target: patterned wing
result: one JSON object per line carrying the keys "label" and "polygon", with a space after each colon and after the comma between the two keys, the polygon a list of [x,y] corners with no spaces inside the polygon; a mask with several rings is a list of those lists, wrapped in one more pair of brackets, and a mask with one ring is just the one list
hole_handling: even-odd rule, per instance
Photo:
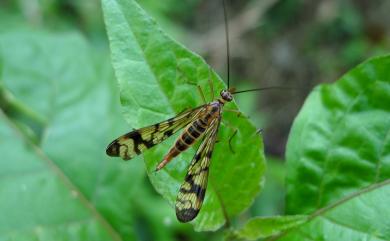
{"label": "patterned wing", "polygon": [[176,201],[176,215],[179,221],[184,222],[188,222],[194,219],[197,215],[202,205],[204,199],[207,186],[208,176],[209,171],[208,171],[210,162],[220,123],[220,117],[212,122],[208,130],[206,131],[205,136],[191,163],[184,181],[180,188]]}
{"label": "patterned wing", "polygon": [[162,122],[142,128],[132,131],[126,134],[121,136],[110,143],[106,149],[106,154],[110,156],[116,157],[118,156],[125,160],[131,159],[157,144],[161,143],[161,142],[169,137],[187,125],[198,117],[202,112],[206,105],[202,105],[194,109],[188,110],[181,113],[174,117]]}

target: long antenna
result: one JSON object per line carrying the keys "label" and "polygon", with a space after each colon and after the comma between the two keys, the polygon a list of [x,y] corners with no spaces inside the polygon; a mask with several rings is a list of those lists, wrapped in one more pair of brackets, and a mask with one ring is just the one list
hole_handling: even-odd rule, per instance
{"label": "long antenna", "polygon": [[267,87],[251,89],[239,91],[235,91],[230,94],[235,94],[248,92],[257,91],[268,90],[272,89],[287,90],[291,90],[295,88],[288,87],[272,86],[268,87]]}
{"label": "long antenna", "polygon": [[226,47],[227,67],[227,86],[229,90],[230,84],[230,52],[229,35],[229,30],[227,16],[227,12],[225,0],[222,0],[224,13],[224,21],[225,29]]}

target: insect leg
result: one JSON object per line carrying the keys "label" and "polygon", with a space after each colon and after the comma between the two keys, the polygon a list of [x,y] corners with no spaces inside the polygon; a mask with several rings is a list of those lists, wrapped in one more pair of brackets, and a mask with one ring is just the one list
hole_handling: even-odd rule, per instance
{"label": "insect leg", "polygon": [[177,70],[182,74],[180,75],[183,75],[186,80],[185,79],[185,83],[190,84],[188,85],[193,85],[197,86],[198,91],[201,98],[204,104],[208,103],[207,102],[203,91],[200,85],[195,82],[190,81],[186,75],[179,67],[180,66],[177,66]]}
{"label": "insect leg", "polygon": [[209,76],[208,80],[210,88],[211,96],[211,100],[214,100],[214,87],[211,77],[211,75],[212,71],[210,66],[209,68]]}
{"label": "insect leg", "polygon": [[232,153],[235,154],[235,152],[232,147],[232,141],[233,139],[236,135],[238,131],[238,129],[235,129],[232,136],[230,137],[228,143],[229,143],[229,147]]}
{"label": "insect leg", "polygon": [[260,128],[255,131],[257,132],[254,132],[252,136],[258,135],[261,136],[263,135],[263,130],[264,132],[263,128]]}
{"label": "insect leg", "polygon": [[202,89],[200,85],[197,85],[198,91],[201,97],[204,104],[208,103],[207,102],[204,94]]}
{"label": "insect leg", "polygon": [[259,128],[256,132],[256,134],[262,135],[263,133],[263,128]]}
{"label": "insect leg", "polygon": [[201,98],[203,102],[203,104],[207,104],[207,102],[203,91],[200,85],[196,84],[192,82],[185,82],[188,84],[192,85],[196,85],[197,87],[197,88],[199,95]]}
{"label": "insect leg", "polygon": [[203,102],[203,104],[207,104],[207,102],[203,91],[200,85],[192,83],[193,82],[188,82],[188,84],[195,85],[197,86],[197,89],[200,96]]}
{"label": "insect leg", "polygon": [[240,116],[247,118],[248,118],[250,117],[243,114],[243,113],[238,110],[224,108],[224,111],[234,113],[238,114],[237,115],[237,117],[242,117]]}
{"label": "insect leg", "polygon": [[232,142],[233,138],[237,135],[238,129],[230,124],[230,123],[222,121],[225,126],[228,127],[233,130],[233,134],[229,137],[229,141],[228,142],[230,151],[234,154],[235,154],[235,152],[233,148]]}

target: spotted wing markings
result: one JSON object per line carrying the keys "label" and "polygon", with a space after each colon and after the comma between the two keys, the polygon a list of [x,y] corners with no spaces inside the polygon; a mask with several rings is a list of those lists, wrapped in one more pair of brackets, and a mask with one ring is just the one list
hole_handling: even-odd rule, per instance
{"label": "spotted wing markings", "polygon": [[125,160],[129,160],[142,153],[146,150],[163,141],[175,133],[179,130],[183,128],[193,121],[198,118],[198,117],[206,107],[208,105],[203,105],[196,108],[182,112],[176,116],[165,121],[142,128],[132,131],[119,137],[109,144],[106,150],[107,155],[112,156],[118,156]]}
{"label": "spotted wing markings", "polygon": [[180,188],[176,201],[176,215],[179,221],[184,222],[188,222],[196,217],[202,205],[205,196],[207,185],[210,161],[214,147],[220,123],[221,117],[218,117],[210,124],[209,128],[206,132],[203,140],[191,162],[191,163],[184,181]]}

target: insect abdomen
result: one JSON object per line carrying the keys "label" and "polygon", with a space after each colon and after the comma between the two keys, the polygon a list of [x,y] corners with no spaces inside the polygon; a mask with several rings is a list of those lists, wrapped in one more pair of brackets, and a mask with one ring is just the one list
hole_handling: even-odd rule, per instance
{"label": "insect abdomen", "polygon": [[161,169],[171,160],[182,152],[189,148],[205,131],[207,127],[207,123],[203,120],[201,119],[197,119],[197,120],[190,124],[190,126],[184,131],[164,158],[158,165],[156,169],[156,170],[160,170]]}
{"label": "insect abdomen", "polygon": [[189,126],[182,134],[178,140],[175,144],[176,149],[181,152],[185,150],[195,142],[205,131],[207,125],[202,119],[198,119]]}

